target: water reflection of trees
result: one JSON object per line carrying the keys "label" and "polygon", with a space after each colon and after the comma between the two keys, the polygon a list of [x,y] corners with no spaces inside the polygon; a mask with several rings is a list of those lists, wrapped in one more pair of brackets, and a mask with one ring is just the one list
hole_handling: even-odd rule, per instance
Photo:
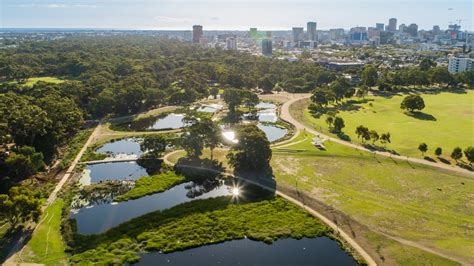
{"label": "water reflection of trees", "polygon": [[185,195],[189,198],[194,198],[200,196],[209,192],[223,185],[225,185],[220,176],[216,177],[210,178],[192,181],[191,183],[185,186],[185,189],[189,190],[188,191]]}
{"label": "water reflection of trees", "polygon": [[74,199],[71,205],[71,209],[79,209],[85,207],[97,205],[107,204],[112,202],[114,198],[125,193],[130,190],[133,186],[133,182],[117,181],[108,181],[106,182],[100,183],[87,186],[80,190],[76,197]]}

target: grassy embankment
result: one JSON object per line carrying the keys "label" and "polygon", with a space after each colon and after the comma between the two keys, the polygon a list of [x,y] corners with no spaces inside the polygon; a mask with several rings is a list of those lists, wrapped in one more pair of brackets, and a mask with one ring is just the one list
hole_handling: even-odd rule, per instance
{"label": "grassy embankment", "polygon": [[33,233],[32,237],[24,248],[21,254],[21,259],[23,262],[38,263],[49,265],[53,265],[64,264],[67,260],[67,255],[65,252],[65,246],[63,242],[60,230],[61,224],[61,215],[63,204],[63,199],[57,199],[53,204],[48,207],[42,215],[34,233]]}
{"label": "grassy embankment", "polygon": [[[339,111],[336,116],[343,117],[345,124],[344,133],[348,135],[353,142],[360,142],[355,133],[356,126],[363,125],[380,133],[390,132],[392,143],[387,146],[388,149],[394,150],[400,154],[415,157],[423,157],[417,146],[424,141],[428,146],[427,155],[433,159],[438,160],[434,153],[435,147],[440,147],[444,150],[441,157],[449,160],[452,150],[458,146],[463,149],[469,146],[474,146],[474,122],[473,115],[474,91],[466,91],[466,93],[452,93],[444,92],[436,94],[422,94],[426,107],[422,112],[414,116],[408,115],[400,108],[400,104],[405,96],[381,97],[365,97],[366,102],[353,104],[345,111]],[[328,126],[325,122],[327,115],[323,115],[318,118],[313,117],[307,108],[304,115],[303,123],[314,127],[319,130],[322,128],[324,132],[328,134]],[[352,100],[359,101],[362,99],[354,98]]]}
{"label": "grassy embankment", "polygon": [[[371,230],[383,232],[393,236],[403,238],[461,259],[472,261],[474,252],[474,236],[472,228],[474,228],[474,204],[465,200],[472,197],[474,183],[471,178],[459,176],[426,166],[413,164],[360,151],[330,142],[325,143],[327,151],[321,151],[313,147],[311,143],[312,136],[301,133],[294,145],[286,146],[285,149],[299,149],[305,151],[295,153],[274,151],[272,165],[277,182],[281,186],[296,187],[316,199],[343,212],[360,223],[368,226]],[[402,260],[412,259],[421,263],[424,257],[419,255],[419,250],[412,253],[402,252],[402,246],[386,248],[394,258]],[[377,244],[389,245],[381,242]]]}
{"label": "grassy embankment", "polygon": [[150,176],[146,176],[142,177],[136,181],[134,187],[129,191],[124,194],[117,197],[114,200],[118,202],[121,201],[125,201],[139,198],[148,195],[164,191],[174,186],[186,181],[186,177],[176,174],[173,170],[168,172],[156,175]]}
{"label": "grassy embankment", "polygon": [[198,200],[179,205],[167,210],[150,213],[130,221],[110,230],[104,234],[93,236],[81,236],[78,240],[77,254],[72,257],[72,262],[89,263],[111,263],[136,262],[139,258],[138,253],[145,251],[156,251],[169,252],[236,239],[248,238],[269,243],[280,238],[296,238],[321,236],[331,234],[330,230],[310,215],[299,208],[278,197],[271,199],[247,203],[242,199],[240,203],[234,203],[230,197],[220,197],[204,200]]}
{"label": "grassy embankment", "polygon": [[91,129],[83,130],[76,134],[73,138],[69,143],[64,152],[60,163],[59,162],[59,166],[62,170],[63,169],[69,166],[87,141],[94,129],[92,127]]}

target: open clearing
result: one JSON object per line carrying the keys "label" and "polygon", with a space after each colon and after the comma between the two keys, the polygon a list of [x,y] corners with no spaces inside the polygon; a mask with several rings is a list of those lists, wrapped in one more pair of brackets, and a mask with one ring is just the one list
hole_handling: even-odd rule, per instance
{"label": "open clearing", "polygon": [[[272,162],[273,170],[278,183],[304,191],[314,198],[345,213],[360,223],[368,226],[371,230],[412,241],[439,252],[465,262],[474,263],[474,257],[474,179],[455,175],[426,166],[413,164],[367,153],[330,142],[325,143],[327,151],[321,151],[314,148],[311,143],[312,136],[301,133],[292,146],[286,146],[285,149],[297,149],[306,151],[295,153],[274,151]],[[400,248],[388,248],[395,258],[407,258],[406,251],[402,252]],[[418,260],[422,264],[424,256],[413,256],[414,261]]]}
{"label": "open clearing", "polygon": [[[404,96],[382,97],[366,97],[367,102],[353,105],[346,111],[341,111],[336,115],[344,118],[345,124],[344,133],[348,135],[353,142],[359,142],[355,130],[357,126],[363,125],[380,133],[390,132],[392,143],[386,147],[392,149],[401,154],[416,157],[422,156],[418,149],[419,144],[425,142],[428,146],[427,155],[435,159],[434,153],[435,147],[443,147],[443,157],[447,159],[454,148],[458,146],[463,149],[469,146],[474,146],[474,91],[468,91],[464,93],[456,93],[422,94],[426,107],[422,111],[423,115],[416,117],[408,116],[399,108]],[[315,119],[306,108],[303,121],[306,125],[316,125],[315,129],[322,130],[327,134],[326,114]]]}

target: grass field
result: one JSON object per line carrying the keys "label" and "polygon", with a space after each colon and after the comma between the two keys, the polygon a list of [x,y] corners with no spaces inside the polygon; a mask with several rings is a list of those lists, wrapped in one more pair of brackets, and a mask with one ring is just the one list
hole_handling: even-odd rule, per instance
{"label": "grass field", "polygon": [[[390,132],[392,143],[386,147],[392,149],[401,154],[416,157],[422,157],[421,153],[418,149],[419,144],[425,142],[428,146],[427,155],[435,159],[434,151],[436,147],[442,147],[444,158],[448,159],[453,149],[458,146],[463,149],[469,146],[474,146],[474,91],[468,91],[464,94],[456,93],[422,94],[426,107],[421,111],[425,114],[419,118],[406,115],[400,108],[400,104],[404,96],[395,96],[390,98],[380,97],[366,97],[367,103],[353,105],[359,110],[343,111],[336,114],[344,119],[345,123],[344,133],[350,136],[353,142],[359,142],[355,133],[356,126],[363,125],[380,133]],[[304,122],[308,125],[316,125],[317,130],[321,127],[327,133],[326,114],[316,119],[305,109]]]}
{"label": "grass field", "polygon": [[[302,134],[295,139],[295,145],[286,146],[285,149],[301,149],[306,151],[298,153],[279,152],[274,150],[272,165],[278,184],[295,187],[306,192],[315,198],[343,212],[362,224],[367,225],[370,229],[417,242],[445,253],[473,262],[474,258],[474,204],[472,200],[474,188],[474,181],[470,178],[452,175],[426,166],[410,164],[405,161],[397,161],[390,158],[376,156],[334,143],[326,142],[327,151],[317,150],[310,144],[312,136]],[[387,250],[400,259],[409,256],[396,247]],[[421,256],[413,256],[415,261]]]}
{"label": "grass field", "polygon": [[49,206],[43,214],[37,227],[31,238],[28,242],[21,254],[21,259],[26,262],[39,263],[50,265],[55,265],[64,264],[67,258],[65,251],[65,248],[60,231],[61,223],[61,215],[63,203],[63,199],[57,199],[53,204]]}
{"label": "grass field", "polygon": [[[29,78],[25,83],[21,84],[28,87],[32,87],[35,84],[40,81],[44,82],[57,84],[66,81],[66,80],[55,77],[31,77],[33,78]],[[15,81],[11,81],[8,83],[18,83]]]}

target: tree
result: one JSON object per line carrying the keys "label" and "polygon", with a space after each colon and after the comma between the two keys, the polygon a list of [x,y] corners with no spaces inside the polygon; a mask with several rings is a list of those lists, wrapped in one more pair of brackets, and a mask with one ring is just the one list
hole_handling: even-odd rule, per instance
{"label": "tree", "polygon": [[454,78],[453,77],[449,72],[447,68],[445,67],[438,67],[430,69],[429,74],[429,76],[431,83],[444,84],[448,85],[452,83]]}
{"label": "tree", "polygon": [[361,76],[363,83],[365,86],[372,87],[376,85],[378,77],[377,69],[372,65],[371,64],[367,64],[362,71]]}
{"label": "tree", "polygon": [[368,128],[361,125],[356,128],[356,133],[359,139],[361,139],[363,143],[366,141],[370,140],[370,135],[369,130]]}
{"label": "tree", "polygon": [[344,121],[341,117],[335,117],[333,125],[333,131],[337,133],[340,133],[345,126]]}
{"label": "tree", "polygon": [[0,211],[8,220],[13,227],[14,227],[29,220],[37,221],[41,213],[41,202],[37,195],[26,187],[12,187],[7,194],[0,194]]}
{"label": "tree", "polygon": [[423,157],[425,152],[426,153],[428,149],[428,147],[426,143],[421,143],[418,147],[419,151],[420,150],[422,154]]}
{"label": "tree", "polygon": [[467,147],[464,151],[464,154],[465,156],[468,160],[471,166],[474,161],[474,147],[470,146],[471,147]]}
{"label": "tree", "polygon": [[370,130],[369,133],[370,139],[372,140],[372,144],[374,145],[376,141],[380,140],[379,139],[379,133],[378,135],[377,131],[373,130]]}
{"label": "tree", "polygon": [[228,105],[229,111],[231,115],[234,115],[236,111],[236,107],[242,104],[244,94],[242,90],[233,88],[226,88],[223,94],[223,98],[227,105]]}
{"label": "tree", "polygon": [[216,99],[219,92],[219,88],[217,87],[211,87],[210,90],[210,94],[214,97],[212,98]]}
{"label": "tree", "polygon": [[359,87],[356,90],[356,96],[360,98],[364,98],[368,93],[369,89],[369,87],[365,85],[363,85]]}
{"label": "tree", "polygon": [[167,144],[167,139],[160,134],[158,135],[149,135],[145,136],[143,140],[140,144],[141,150],[145,151],[154,157],[157,158],[161,157],[162,153],[166,150]]}
{"label": "tree", "polygon": [[383,133],[380,138],[381,143],[384,145],[385,148],[387,143],[391,143],[391,136],[389,132],[385,133]]}
{"label": "tree", "polygon": [[440,156],[442,153],[442,148],[441,147],[437,147],[435,150],[435,154],[436,156]]}
{"label": "tree", "polygon": [[187,131],[182,134],[180,139],[180,143],[182,147],[190,158],[198,158],[202,155],[202,151],[204,147],[204,141],[202,137],[195,131]]}
{"label": "tree", "polygon": [[231,152],[227,155],[230,164],[238,171],[259,171],[269,169],[270,165],[270,160],[272,156],[272,151],[270,148],[270,144],[266,137],[265,133],[259,129],[254,125],[242,125],[237,128],[236,133],[238,137],[238,143],[231,148]]}
{"label": "tree", "polygon": [[196,126],[199,128],[196,130],[200,133],[202,137],[204,142],[204,146],[209,148],[211,152],[211,160],[213,160],[213,152],[215,148],[219,145],[221,139],[220,136],[220,129],[217,124],[212,121],[212,120],[208,118],[204,118],[200,120]]}
{"label": "tree", "polygon": [[254,107],[259,103],[259,100],[258,95],[250,91],[245,91],[243,94],[243,99],[244,105],[248,107],[249,109],[249,110]]}
{"label": "tree", "polygon": [[258,84],[259,88],[263,90],[264,93],[270,93],[274,87],[275,85],[272,81],[269,75],[265,75],[265,76],[261,78],[258,82]]}
{"label": "tree", "polygon": [[326,106],[328,103],[329,102],[327,89],[319,88],[317,88],[313,90],[311,97],[311,101],[316,104],[320,106],[318,107]]}
{"label": "tree", "polygon": [[460,159],[461,159],[463,154],[462,153],[462,149],[460,147],[456,147],[456,149],[455,147],[451,154],[451,158],[455,160],[456,162]]}
{"label": "tree", "polygon": [[331,129],[333,125],[334,121],[334,117],[332,116],[327,116],[326,120],[324,121],[327,123],[328,127],[329,128]]}
{"label": "tree", "polygon": [[435,66],[436,66],[436,63],[432,60],[428,58],[423,58],[419,65],[420,69],[420,70],[425,71],[426,71]]}
{"label": "tree", "polygon": [[409,112],[413,112],[415,110],[421,110],[425,108],[425,104],[423,99],[421,96],[417,95],[410,95],[405,97],[401,104],[401,109],[408,110]]}

